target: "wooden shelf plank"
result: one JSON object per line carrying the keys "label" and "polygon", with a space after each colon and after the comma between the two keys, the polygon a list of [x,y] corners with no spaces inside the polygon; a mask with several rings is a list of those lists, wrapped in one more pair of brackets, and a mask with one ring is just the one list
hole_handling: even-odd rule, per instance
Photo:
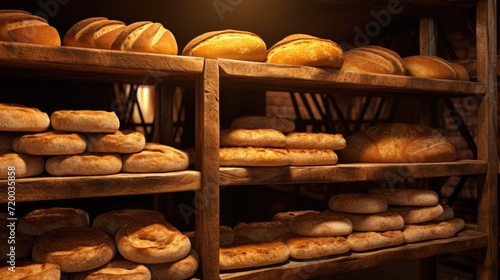
{"label": "wooden shelf plank", "polygon": [[397,98],[410,97],[420,97],[431,94],[435,99],[437,93],[447,97],[455,96],[481,95],[486,93],[486,88],[483,84],[472,82],[402,76],[351,72],[332,69],[290,65],[283,65],[241,61],[224,59],[219,59],[221,86],[228,87],[242,88],[242,86],[266,90],[285,91],[304,91],[309,92],[313,89],[318,92],[343,93],[368,95],[393,94],[397,93]]}
{"label": "wooden shelf plank", "polygon": [[314,277],[320,277],[332,275],[336,273],[346,272],[383,265],[394,262],[419,259],[437,255],[452,253],[485,247],[488,243],[488,235],[472,230],[466,229],[452,238],[433,240],[429,241],[403,245],[389,248],[358,253],[351,252],[341,255],[326,258],[302,261],[290,260],[281,265],[265,267],[252,270],[246,270],[226,272],[221,272],[220,279],[224,280],[229,279],[233,280],[268,279],[306,279]]}
{"label": "wooden shelf plank", "polygon": [[273,167],[220,167],[220,185],[224,186],[233,185],[248,185],[271,184],[294,183],[348,182],[361,181],[393,180],[398,181],[409,178],[421,178],[442,177],[479,174],[485,174],[487,167],[487,162],[476,160],[458,160],[460,161],[438,163],[386,164],[362,163],[364,164],[340,164],[329,166],[307,166],[301,167],[295,166]]}
{"label": "wooden shelf plank", "polygon": [[[49,177],[17,178],[15,181],[15,202],[52,200],[81,198],[133,195],[144,194],[153,194],[201,190],[200,172],[188,170],[183,171],[164,173],[145,173],[138,174],[126,173],[122,173],[114,175],[98,176]],[[0,203],[7,203],[8,185],[6,180],[0,180]]]}

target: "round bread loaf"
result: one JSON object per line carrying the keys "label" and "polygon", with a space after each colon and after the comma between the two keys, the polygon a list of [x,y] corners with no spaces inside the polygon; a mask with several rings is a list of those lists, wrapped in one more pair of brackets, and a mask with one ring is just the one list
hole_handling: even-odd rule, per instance
{"label": "round bread loaf", "polygon": [[60,46],[61,42],[59,34],[56,28],[50,26],[44,18],[37,16],[25,11],[17,10],[0,10],[0,41],[15,42],[56,46]]}
{"label": "round bread loaf", "polygon": [[77,133],[67,133],[55,131],[49,131],[47,132],[42,132],[34,134],[26,134],[16,138],[13,141],[13,149],[17,152],[26,154],[44,156],[67,155],[74,155],[83,153],[86,150],[87,144],[84,136]]}
{"label": "round bread loaf", "polygon": [[0,151],[0,170],[6,171],[0,173],[0,179],[7,179],[10,177],[21,178],[35,176],[39,175],[43,173],[45,169],[45,161],[43,157],[37,156],[33,156],[25,154],[20,154],[8,151]]}
{"label": "round bread loaf", "polygon": [[50,125],[50,119],[48,115],[44,112],[42,112],[36,108],[32,108],[17,104],[4,103],[0,103],[0,131],[28,132],[39,132],[44,131],[48,129]]}
{"label": "round bread loaf", "polygon": [[353,231],[360,231],[364,232],[371,231],[380,232],[396,230],[400,230],[405,226],[404,220],[401,215],[392,213],[389,211],[385,211],[385,212],[373,214],[354,214],[350,213],[345,215],[351,220],[353,227]]}
{"label": "round bread loaf", "polygon": [[352,213],[363,214],[369,214],[380,213],[386,211],[388,206],[386,201],[384,197],[376,195],[372,195],[363,193],[342,193],[331,196],[329,200],[329,210],[336,212]]}
{"label": "round bread loaf", "polygon": [[271,47],[267,52],[266,63],[285,64],[319,67],[325,67],[339,69],[342,67],[344,60],[344,55],[341,46],[332,40],[324,39],[304,34],[293,34],[284,38]]}
{"label": "round bread loaf", "polygon": [[406,226],[403,231],[406,243],[413,243],[422,241],[435,239],[448,238],[453,237],[456,233],[460,231],[465,227],[465,221],[459,218],[454,218],[440,222],[432,222],[420,224],[410,225]]}
{"label": "round bread loaf", "polygon": [[251,268],[264,266],[282,263],[288,260],[289,256],[289,251],[287,246],[281,241],[274,241],[270,242],[264,242],[245,244],[233,245],[226,247],[221,247],[219,250],[219,265],[220,270],[227,270]]}
{"label": "round bread loaf", "polygon": [[123,163],[122,172],[138,173],[159,172],[167,172],[183,170],[187,169],[189,165],[189,158],[187,153],[185,152],[169,146],[150,142],[146,143],[142,151],[138,153],[122,155],[122,159]]}
{"label": "round bread loaf", "polygon": [[189,56],[194,56],[215,59],[220,58],[260,62],[264,61],[267,53],[267,47],[264,41],[257,35],[251,32],[228,29],[226,30],[207,32],[200,35],[192,39],[185,47],[182,52],[182,55]]}
{"label": "round bread loaf", "polygon": [[58,264],[63,272],[79,272],[93,269],[101,266],[111,261],[116,256],[116,246],[114,240],[106,233],[96,228],[90,227],[66,227],[47,231],[36,239],[33,245],[32,258],[35,262],[48,262]]}
{"label": "round bread loaf", "polygon": [[450,79],[455,80],[458,78],[457,73],[448,61],[436,56],[426,55],[416,55],[403,58],[404,63],[407,70],[407,75],[411,76],[428,78],[445,79]]}
{"label": "round bread loaf", "polygon": [[349,244],[345,238],[340,236],[336,237],[310,237],[294,236],[283,240],[289,249],[290,257],[297,259],[307,259],[318,258],[346,253],[350,250]]}
{"label": "round bread loaf", "polygon": [[438,131],[426,126],[418,124],[414,124],[392,123],[393,124],[382,124],[373,126],[367,129],[346,137],[347,144],[345,149],[338,151],[339,161],[344,162],[394,163],[411,163],[434,162],[441,162],[452,161],[456,159],[456,151],[454,146],[441,134]]}
{"label": "round bread loaf", "polygon": [[73,25],[65,34],[62,42],[64,46],[80,47],[85,48],[110,49],[117,36],[125,29],[125,23],[117,20],[111,20],[105,17],[90,17],[82,20]]}
{"label": "round bread loaf", "polygon": [[122,154],[133,153],[137,153],[143,150],[145,146],[146,140],[144,134],[137,131],[131,130],[126,130],[122,131],[117,131],[114,133],[95,133],[86,135],[87,143],[87,152],[102,153],[115,153]]}
{"label": "round bread loaf", "polygon": [[382,74],[405,75],[406,69],[402,58],[395,52],[386,48],[378,46],[364,46],[352,49],[345,52],[344,64],[343,65],[342,70],[349,71]]}
{"label": "round bread loaf", "polygon": [[416,207],[410,206],[393,206],[389,207],[389,211],[400,215],[403,217],[405,224],[417,224],[426,222],[434,220],[440,216],[444,212],[443,207],[439,204],[433,206]]}
{"label": "round bread loaf", "polygon": [[129,280],[148,280],[152,279],[151,274],[148,268],[144,265],[132,262],[125,260],[117,260],[115,259],[104,265],[92,270],[74,273],[71,274],[71,280],[115,280],[120,280],[124,279]]}
{"label": "round bread loaf", "polygon": [[376,232],[353,232],[347,236],[347,240],[352,251],[366,251],[376,249],[389,247],[394,246],[401,245],[405,243],[405,236],[401,230],[394,230],[396,231]]}
{"label": "round bread loaf", "polygon": [[110,112],[98,110],[59,110],[52,113],[50,117],[50,124],[54,130],[69,132],[101,133],[114,133],[120,128],[120,122],[115,112]]}
{"label": "round bread loaf", "polygon": [[242,243],[255,242],[262,242],[278,240],[291,232],[288,224],[276,221],[266,221],[264,222],[238,223],[233,229],[234,234],[236,242]]}
{"label": "round bread loaf", "polygon": [[289,155],[290,161],[289,165],[296,166],[305,166],[310,165],[308,166],[319,165],[335,165],[338,161],[338,157],[336,153],[332,150],[305,149],[287,149]]}
{"label": "round bread loaf", "polygon": [[151,273],[151,280],[181,280],[188,279],[195,274],[198,269],[199,265],[199,257],[196,251],[192,249],[188,256],[178,261],[168,263],[154,264],[146,264]]}
{"label": "round bread loaf", "polygon": [[222,166],[286,166],[290,164],[290,159],[288,151],[286,149],[274,148],[250,147],[225,147],[220,149],[220,156],[219,165]]}
{"label": "round bread loaf", "polygon": [[286,145],[286,138],[284,134],[280,131],[273,129],[248,129],[239,128],[235,129],[221,129],[220,134],[220,146],[247,147],[270,147],[281,148]]}
{"label": "round bread loaf", "polygon": [[57,207],[51,208],[44,208],[33,210],[20,218],[17,230],[20,233],[33,236],[39,236],[50,230],[67,227],[87,227],[89,224],[89,216],[87,212],[81,209]]}
{"label": "round bread loaf", "polygon": [[285,223],[287,223],[292,219],[297,216],[308,213],[319,213],[319,211],[311,210],[298,210],[294,211],[288,211],[276,213],[273,218],[273,221],[277,221]]}
{"label": "round bread loaf", "polygon": [[124,258],[138,263],[149,264],[172,262],[177,261],[187,256],[191,249],[191,244],[190,240],[173,226],[162,218],[154,217],[147,217],[137,219],[126,224],[121,227],[116,234],[116,241],[119,252]]}
{"label": "round bread loaf", "polygon": [[344,137],[340,134],[319,133],[301,132],[291,132],[286,135],[286,149],[308,149],[331,150],[340,150],[345,148],[346,144]]}
{"label": "round bread loaf", "polygon": [[[6,226],[0,230],[0,261],[10,261],[14,256],[16,264],[16,270],[17,268],[17,261],[28,257],[31,255],[32,247],[34,240],[34,236],[28,235],[23,234],[15,231],[15,227],[11,228]],[[5,279],[1,277],[0,277],[0,279]],[[10,279],[12,278],[4,278],[6,279]]]}
{"label": "round bread loaf", "polygon": [[308,213],[297,216],[290,220],[289,224],[290,230],[293,233],[304,236],[319,237],[330,237],[346,235],[352,232],[352,223],[346,216],[333,213],[319,212],[321,213]]}
{"label": "round bread loaf", "polygon": [[9,270],[10,266],[0,266],[0,279],[19,280],[53,280],[61,278],[61,271],[59,265],[52,263],[39,263],[28,261],[16,260],[15,269],[15,273]]}
{"label": "round bread loaf", "polygon": [[45,164],[46,171],[51,175],[56,176],[72,176],[103,175],[107,175],[119,173],[122,167],[122,161],[120,156],[116,154],[99,154],[88,154],[64,156],[56,156],[48,158]]}
{"label": "round bread loaf", "polygon": [[121,209],[119,210],[113,210],[102,213],[96,216],[92,222],[92,226],[100,229],[106,232],[112,236],[114,236],[122,226],[130,222],[140,218],[151,217],[156,217],[164,220],[164,215],[159,212],[154,210],[142,209]]}
{"label": "round bread loaf", "polygon": [[138,22],[126,26],[120,33],[112,44],[111,49],[115,50],[139,52],[153,53],[171,55],[177,55],[178,51],[178,47],[174,35],[159,22],[143,21]]}
{"label": "round bread loaf", "polygon": [[234,119],[231,123],[231,128],[256,129],[274,129],[280,131],[284,133],[289,133],[295,131],[295,124],[293,120],[285,118],[277,117],[266,116],[247,115],[241,116]]}
{"label": "round bread loaf", "polygon": [[404,189],[382,188],[373,188],[369,190],[369,193],[375,195],[379,195],[385,198],[388,205],[393,206],[433,206],[439,203],[439,197],[437,193],[432,190],[420,189]]}

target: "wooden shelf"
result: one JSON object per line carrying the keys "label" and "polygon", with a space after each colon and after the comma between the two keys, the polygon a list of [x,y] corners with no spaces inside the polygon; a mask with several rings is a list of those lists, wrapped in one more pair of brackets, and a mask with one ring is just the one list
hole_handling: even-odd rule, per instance
{"label": "wooden shelf", "polygon": [[451,238],[434,240],[404,245],[388,248],[358,253],[354,252],[350,252],[345,254],[321,259],[301,261],[290,260],[281,265],[265,267],[252,270],[245,270],[226,272],[221,272],[220,279],[242,280],[259,279],[295,279],[298,277],[304,279],[327,276],[336,273],[351,271],[383,265],[393,262],[409,260],[415,260],[432,256],[476,249],[485,247],[488,243],[488,238],[487,234],[472,230],[467,229],[460,232],[455,236]]}
{"label": "wooden shelf", "polygon": [[369,181],[386,180],[398,180],[412,178],[425,178],[466,175],[483,174],[487,172],[487,162],[478,160],[461,160],[453,162],[431,163],[395,164],[338,164],[330,166],[311,166],[299,167],[295,166],[273,167],[220,167],[220,186],[239,185],[279,184],[286,183],[312,183],[335,182]]}
{"label": "wooden shelf", "polygon": [[[200,172],[188,170],[183,171],[164,173],[150,173],[142,174],[122,173],[114,175],[96,176],[51,177],[16,178],[15,183],[15,202],[52,200],[81,198],[133,195],[146,194],[153,194],[201,190],[201,179]],[[7,194],[7,189],[8,185],[6,180],[0,180],[0,189],[2,193],[0,197],[0,203],[5,203],[8,201]]]}

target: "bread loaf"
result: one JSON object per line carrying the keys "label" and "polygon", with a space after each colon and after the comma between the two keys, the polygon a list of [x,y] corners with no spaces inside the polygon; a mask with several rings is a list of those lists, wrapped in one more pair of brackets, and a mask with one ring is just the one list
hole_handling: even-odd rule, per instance
{"label": "bread loaf", "polygon": [[455,71],[457,75],[457,79],[463,81],[468,81],[470,80],[470,76],[467,70],[462,64],[451,62],[449,62]]}
{"label": "bread loaf", "polygon": [[339,44],[331,40],[319,38],[314,36],[303,34],[293,34],[284,38],[271,47],[267,52],[266,61],[268,63],[297,65],[319,67],[325,67],[339,69],[343,66],[344,58],[343,51]]}
{"label": "bread loaf", "polygon": [[455,147],[441,134],[438,131],[426,126],[417,124],[392,123],[390,124],[382,124],[373,126],[367,129],[346,137],[347,144],[345,149],[338,151],[339,161],[344,162],[395,163],[410,163],[439,162],[452,161],[456,159],[456,154]]}
{"label": "bread loaf", "polygon": [[123,22],[116,20],[111,20],[105,17],[93,17],[91,18],[84,19],[78,22],[69,29],[64,36],[62,41],[64,46],[80,47],[84,48],[111,49],[112,44],[116,38],[126,26]]}
{"label": "bread loaf", "polygon": [[116,279],[139,280],[151,280],[151,274],[149,270],[146,266],[128,261],[124,260],[115,259],[104,265],[95,269],[90,270],[71,274],[71,280],[87,280],[110,279]]}
{"label": "bread loaf", "polygon": [[287,224],[276,221],[268,221],[264,222],[238,223],[233,229],[235,240],[235,242],[247,243],[250,242],[264,242],[277,240],[281,238],[290,233],[290,229]]}
{"label": "bread loaf", "polygon": [[296,236],[284,239],[283,241],[287,246],[290,253],[290,257],[297,259],[307,259],[318,258],[346,253],[350,250],[350,246],[345,237],[340,236],[336,237],[309,237]]}
{"label": "bread loaf", "polygon": [[286,149],[272,148],[246,147],[225,147],[220,149],[220,160],[219,162],[220,166],[286,166],[290,164],[290,159],[288,151]]}
{"label": "bread loaf", "polygon": [[105,153],[116,153],[120,154],[133,153],[137,153],[143,150],[145,146],[146,140],[145,135],[137,131],[131,130],[125,130],[121,131],[117,131],[114,133],[94,133],[86,135],[87,145],[86,152]]}
{"label": "bread loaf", "polygon": [[293,132],[295,129],[295,124],[293,120],[287,118],[267,116],[245,115],[246,116],[241,116],[234,119],[231,123],[231,128],[257,129],[274,129],[286,133]]}
{"label": "bread loaf", "polygon": [[291,219],[289,223],[290,231],[293,233],[304,236],[317,237],[330,237],[346,235],[352,232],[352,223],[346,216],[333,213],[319,212],[321,213],[308,213],[297,216]]}
{"label": "bread loaf", "polygon": [[43,132],[32,134],[26,134],[16,138],[13,141],[13,148],[15,152],[33,155],[44,156],[67,155],[74,155],[83,153],[86,149],[87,143],[83,135],[76,133],[66,133],[54,131],[49,131],[47,132]]}
{"label": "bread loaf", "polygon": [[50,122],[53,129],[58,131],[71,132],[98,133],[113,133],[119,130],[120,124],[118,117],[114,111],[110,112],[99,110],[59,110],[53,112],[50,117]]}
{"label": "bread loaf", "polygon": [[402,216],[406,225],[409,224],[417,224],[426,222],[434,220],[440,216],[444,212],[443,207],[439,204],[433,206],[418,207],[406,206],[393,206],[389,207],[389,210],[394,213],[396,213]]}
{"label": "bread loaf", "polygon": [[329,205],[329,209],[335,212],[355,213],[362,214],[367,214],[380,213],[386,211],[388,206],[386,201],[382,196],[373,195],[362,193],[342,193],[331,196],[328,203]]}
{"label": "bread loaf", "polygon": [[343,135],[339,134],[321,133],[299,132],[293,132],[286,134],[286,149],[302,149],[339,150],[344,149],[346,145],[346,142]]}
{"label": "bread loaf", "polygon": [[122,172],[137,173],[160,172],[169,172],[183,170],[187,169],[189,162],[188,154],[185,152],[170,146],[157,143],[150,142],[145,144],[143,150],[137,153],[121,155],[123,163]]}
{"label": "bread loaf", "polygon": [[288,152],[290,160],[290,165],[295,166],[303,166],[310,165],[308,166],[319,165],[333,165],[337,163],[338,157],[336,153],[332,150],[303,149],[288,149]]}
{"label": "bread loaf", "polygon": [[237,128],[233,129],[221,129],[220,134],[220,146],[246,147],[250,146],[255,147],[270,147],[281,148],[286,145],[286,138],[284,134],[280,131],[273,129],[252,129]]}
{"label": "bread loaf", "polygon": [[449,79],[454,80],[458,79],[457,73],[448,61],[436,56],[426,55],[416,55],[403,58],[404,63],[407,70],[407,75],[411,76],[428,78],[445,79]]}
{"label": "bread loaf", "polygon": [[228,29],[226,30],[214,31],[204,33],[192,39],[185,47],[182,52],[182,55],[189,56],[193,56],[216,59],[216,58],[220,58],[260,62],[264,61],[267,51],[267,47],[264,41],[259,36],[254,33],[245,31]]}
{"label": "bread loaf", "polygon": [[398,230],[393,231],[379,232],[353,232],[347,236],[347,240],[352,251],[365,251],[382,248],[394,246],[401,245],[405,243],[405,236],[402,231]]}
{"label": "bread loaf", "polygon": [[[12,177],[19,178],[36,176],[42,174],[45,170],[45,161],[43,157],[39,156],[35,156],[7,151],[0,151],[0,170],[6,170],[0,173],[0,179],[7,179],[8,177]],[[14,172],[15,176],[11,173]],[[8,174],[10,170],[11,174]]]}
{"label": "bread loaf", "polygon": [[192,249],[189,254],[189,255],[182,259],[174,262],[165,263],[157,264],[145,264],[151,273],[151,280],[180,280],[189,279],[195,274],[198,269],[199,265],[199,256],[196,251]]}
{"label": "bread loaf", "polygon": [[407,72],[402,58],[395,52],[386,48],[378,46],[364,46],[362,47],[354,48],[346,51],[344,55],[345,57],[342,69],[346,71],[361,72],[380,74],[404,75]]}
{"label": "bread loaf", "polygon": [[54,27],[50,26],[44,18],[30,14],[29,12],[18,10],[0,10],[0,41],[15,42],[36,44],[52,46],[61,46],[61,40],[58,32]]}
{"label": "bread loaf", "polygon": [[48,129],[50,125],[50,121],[49,117],[46,113],[39,110],[35,108],[32,108],[17,104],[0,103],[0,131],[27,132],[40,132],[44,131]]}
{"label": "bread loaf", "polygon": [[288,260],[289,256],[289,251],[287,246],[281,241],[273,241],[271,242],[265,242],[233,245],[226,247],[221,247],[219,250],[219,256],[220,270],[227,270],[251,268],[276,264],[282,263]]}
{"label": "bread loaf", "polygon": [[67,227],[87,227],[89,224],[89,216],[87,212],[81,209],[62,207],[53,207],[51,208],[41,208],[32,211],[20,218],[17,228],[18,232],[24,234],[34,236],[39,236],[50,230]]}
{"label": "bread loaf", "polygon": [[126,26],[120,33],[112,44],[111,49],[115,50],[139,52],[173,55],[177,55],[178,51],[178,48],[176,40],[173,34],[160,23],[148,21],[139,21]]}
{"label": "bread loaf", "polygon": [[406,243],[413,243],[427,240],[453,237],[455,234],[463,229],[465,225],[465,223],[462,219],[458,218],[454,218],[440,222],[427,223],[415,225],[407,225],[403,231]]}
{"label": "bread loaf", "polygon": [[353,231],[364,232],[374,231],[375,232],[380,232],[396,230],[400,230],[404,227],[405,223],[403,218],[400,214],[396,214],[389,211],[385,211],[385,212],[373,214],[362,214],[344,213],[351,221],[353,226]]}
{"label": "bread loaf", "polygon": [[434,206],[439,203],[439,197],[437,193],[433,190],[421,189],[405,189],[383,188],[371,188],[369,191],[370,194],[379,195],[385,198],[388,205],[395,206]]}
{"label": "bread loaf", "polygon": [[80,176],[103,175],[108,175],[120,173],[122,166],[122,161],[120,156],[116,154],[106,154],[104,153],[100,154],[94,153],[96,154],[86,154],[63,156],[54,156],[47,159],[45,165],[46,170],[50,175],[57,176]]}
{"label": "bread loaf", "polygon": [[114,237],[117,231],[124,225],[130,222],[139,218],[150,217],[164,218],[163,214],[159,212],[154,210],[142,209],[134,209],[126,208],[128,209],[113,210],[102,213],[96,216],[92,222],[92,226],[101,229],[109,234]]}
{"label": "bread loaf", "polygon": [[9,270],[10,266],[5,265],[0,267],[0,279],[19,280],[52,280],[61,278],[61,271],[59,265],[52,263],[38,263],[30,261],[16,260],[15,268],[15,272]]}

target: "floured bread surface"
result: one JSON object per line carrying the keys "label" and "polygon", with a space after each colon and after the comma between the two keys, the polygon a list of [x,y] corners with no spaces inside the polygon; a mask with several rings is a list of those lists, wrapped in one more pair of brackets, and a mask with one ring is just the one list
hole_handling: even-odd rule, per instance
{"label": "floured bread surface", "polygon": [[289,256],[289,251],[287,246],[281,241],[273,241],[271,242],[263,242],[247,244],[230,245],[230,246],[220,248],[219,252],[220,270],[227,270],[251,268],[264,266],[282,263],[288,260]]}
{"label": "floured bread surface", "polygon": [[299,132],[293,132],[286,134],[286,149],[305,149],[340,150],[346,148],[346,142],[342,134],[337,134],[321,133]]}
{"label": "floured bread surface", "polygon": [[[4,170],[6,172],[1,172],[0,179],[7,179],[8,177],[12,177],[19,178],[36,176],[42,174],[45,170],[45,160],[43,157],[17,153],[10,151],[0,151],[0,170]],[[11,174],[8,174],[10,170]],[[13,173],[16,176],[12,176]]]}
{"label": "floured bread surface", "polygon": [[60,110],[52,113],[50,117],[51,126],[55,130],[69,132],[82,132],[93,133],[91,132],[100,133],[113,133],[119,130],[120,124],[118,117],[115,112],[111,112],[98,110]]}
{"label": "floured bread surface", "polygon": [[345,237],[340,236],[336,237],[312,237],[295,236],[288,238],[284,239],[283,241],[287,246],[290,253],[290,257],[297,259],[307,259],[318,258],[346,253],[350,250],[350,246]]}
{"label": "floured bread surface", "polygon": [[321,212],[319,213],[308,213],[297,216],[290,220],[289,225],[291,232],[299,235],[317,237],[330,237],[346,235],[352,232],[352,223],[346,216],[334,213]]}
{"label": "floured bread surface", "polygon": [[284,133],[289,133],[295,131],[295,122],[292,120],[287,118],[268,116],[246,115],[235,118],[231,123],[231,128],[257,129],[274,129],[280,131]]}
{"label": "floured bread surface", "polygon": [[185,170],[189,165],[189,158],[187,153],[176,148],[161,144],[149,142],[145,144],[144,149],[138,153],[126,154],[122,156],[123,163],[122,172],[137,173],[160,172],[167,172]]}
{"label": "floured bread surface", "polygon": [[347,240],[349,244],[352,251],[366,251],[375,249],[401,245],[405,243],[405,236],[401,230],[393,230],[395,231],[377,232],[354,232],[348,235]]}
{"label": "floured bread surface", "polygon": [[117,131],[114,133],[95,133],[86,135],[87,143],[87,152],[104,153],[116,153],[120,154],[133,153],[137,153],[143,150],[145,146],[146,142],[145,135],[137,131],[131,130],[124,130],[122,131]]}
{"label": "floured bread surface", "polygon": [[305,149],[287,149],[289,155],[290,161],[290,165],[295,166],[304,166],[333,165],[338,162],[338,157],[336,153],[332,150]]}
{"label": "floured bread surface", "polygon": [[34,155],[46,156],[65,155],[74,155],[83,153],[87,147],[87,143],[83,135],[76,133],[67,133],[55,131],[49,131],[33,134],[26,134],[16,138],[13,141],[13,148],[16,152]]}
{"label": "floured bread surface", "polygon": [[396,213],[402,216],[406,224],[417,224],[427,222],[434,220],[442,215],[443,211],[444,211],[442,205],[438,204],[434,206],[424,206],[420,207],[416,206],[393,206],[389,207],[389,211]]}
{"label": "floured bread surface", "polygon": [[44,131],[48,129],[50,125],[50,121],[49,117],[46,113],[39,110],[35,108],[28,107],[18,104],[0,103],[0,131],[28,132],[40,132]]}
{"label": "floured bread surface", "polygon": [[465,226],[465,221],[459,218],[454,218],[439,222],[431,222],[422,224],[410,225],[406,226],[403,232],[407,243],[413,243],[428,240],[453,237],[457,232],[461,231]]}
{"label": "floured bread surface", "polygon": [[104,265],[98,268],[87,271],[74,273],[71,276],[71,280],[78,280],[101,279],[116,279],[139,280],[146,280],[151,279],[151,274],[149,270],[145,265],[132,262],[125,260],[121,260],[115,259]]}
{"label": "floured bread surface", "polygon": [[47,172],[54,176],[76,176],[80,175],[84,176],[89,175],[109,175],[119,173],[122,167],[122,162],[121,157],[117,154],[108,154],[104,153],[100,154],[87,154],[64,156],[54,156],[47,159],[45,166]]}
{"label": "floured bread surface", "polygon": [[397,230],[401,230],[405,225],[403,217],[401,215],[393,213],[389,211],[385,211],[385,212],[373,214],[362,214],[344,213],[351,221],[353,225],[353,231],[365,232],[372,231],[379,232]]}
{"label": "floured bread surface", "polygon": [[367,214],[380,213],[386,211],[388,206],[386,200],[381,196],[362,193],[342,193],[340,194],[332,195],[329,200],[329,209],[336,212],[354,213],[363,214]]}
{"label": "floured bread surface", "polygon": [[286,138],[284,134],[280,131],[273,129],[250,129],[238,128],[236,129],[222,129],[220,132],[220,145],[224,147],[224,146],[241,147],[270,147],[281,148],[286,145]]}
{"label": "floured bread surface", "polygon": [[102,213],[95,217],[92,223],[92,226],[100,229],[106,232],[112,236],[115,236],[116,232],[125,224],[139,218],[150,217],[164,218],[163,214],[159,212],[154,210],[144,209],[135,209],[125,208],[127,209],[113,210]]}

